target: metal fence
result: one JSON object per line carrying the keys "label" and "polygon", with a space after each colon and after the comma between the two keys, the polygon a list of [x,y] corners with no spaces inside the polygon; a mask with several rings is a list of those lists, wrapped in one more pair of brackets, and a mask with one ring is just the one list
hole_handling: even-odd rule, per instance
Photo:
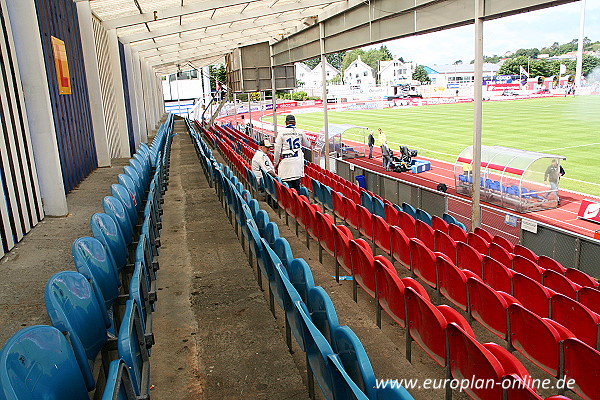
{"label": "metal fence", "polygon": [[[505,210],[482,204],[481,209],[481,215],[482,227],[492,234],[501,236],[515,244],[519,243],[531,249],[539,255],[545,255],[553,258],[560,262],[563,266],[577,268],[594,277],[600,277],[600,241],[546,224],[529,219]],[[431,214],[440,216],[446,211],[471,230],[471,200],[435,190],[401,180],[397,178],[362,168],[346,161],[337,158],[336,163],[337,174],[354,183],[356,176],[363,175],[368,190],[394,203],[399,204],[406,202],[416,208],[420,208]]]}

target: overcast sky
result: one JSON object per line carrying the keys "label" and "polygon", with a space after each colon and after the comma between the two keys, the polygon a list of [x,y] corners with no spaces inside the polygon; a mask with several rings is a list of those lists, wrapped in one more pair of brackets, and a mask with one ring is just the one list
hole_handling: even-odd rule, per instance
{"label": "overcast sky", "polygon": [[[484,23],[484,52],[485,56],[499,55],[522,48],[540,48],[551,45],[555,42],[562,44],[578,38],[581,9],[581,2],[574,2],[568,4],[494,20]],[[399,39],[385,43],[394,55],[404,57],[405,61],[413,61],[423,65],[444,64],[451,64],[459,59],[468,64],[474,57],[474,25],[462,27],[409,38]],[[600,0],[587,0],[586,4],[585,25],[585,35],[593,41],[600,41]]]}

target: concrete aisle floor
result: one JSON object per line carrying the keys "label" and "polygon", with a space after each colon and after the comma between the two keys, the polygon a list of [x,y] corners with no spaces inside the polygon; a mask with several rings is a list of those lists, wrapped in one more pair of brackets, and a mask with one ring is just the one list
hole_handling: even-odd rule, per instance
{"label": "concrete aisle floor", "polygon": [[240,243],[213,189],[207,184],[189,135],[180,134],[174,137],[172,148],[169,188],[165,196],[158,285],[160,290],[154,320],[156,344],[153,348],[152,363],[152,381],[156,386],[152,393],[153,397],[160,399],[307,399],[307,392],[299,371],[287,349],[277,321],[273,319],[264,295],[259,289]]}

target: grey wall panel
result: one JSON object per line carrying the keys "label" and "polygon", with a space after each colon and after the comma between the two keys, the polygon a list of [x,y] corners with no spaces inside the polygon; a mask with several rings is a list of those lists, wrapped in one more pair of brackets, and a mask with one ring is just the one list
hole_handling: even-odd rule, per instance
{"label": "grey wall panel", "polygon": [[120,132],[117,113],[115,106],[116,103],[114,85],[113,84],[114,80],[111,67],[112,63],[107,33],[99,20],[94,17],[93,21],[94,35],[98,65],[99,70],[105,122],[111,158],[117,158],[121,153],[121,147]]}

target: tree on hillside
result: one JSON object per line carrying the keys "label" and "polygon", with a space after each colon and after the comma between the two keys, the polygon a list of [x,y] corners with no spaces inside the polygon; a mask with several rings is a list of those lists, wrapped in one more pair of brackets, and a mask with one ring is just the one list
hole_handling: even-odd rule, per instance
{"label": "tree on hillside", "polygon": [[532,58],[537,58],[540,53],[540,50],[536,48],[533,48],[529,49],[520,49],[516,51],[513,55],[513,58],[516,57],[522,56]]}
{"label": "tree on hillside", "polygon": [[[342,61],[347,51],[343,51],[341,52],[337,52],[325,55],[327,62],[337,69],[341,71]],[[316,57],[305,61],[305,64],[313,70],[321,61],[320,57]]]}
{"label": "tree on hillside", "polygon": [[515,58],[509,59],[504,62],[498,72],[498,75],[521,75],[520,68],[522,66],[525,70],[529,70],[530,77],[543,76],[551,76],[552,74],[551,65],[547,61],[535,59],[531,60],[524,56],[520,56]]}
{"label": "tree on hillside", "polygon": [[428,83],[432,82],[428,74],[423,65],[418,65],[414,68],[416,69],[413,71],[412,79],[418,81],[422,83]]}
{"label": "tree on hillside", "polygon": [[373,68],[375,75],[378,70],[379,61],[383,61],[392,60],[393,57],[387,46],[383,45],[377,49],[372,49],[365,51],[362,49],[357,49],[347,52],[342,62],[342,71],[344,71],[360,56],[362,61],[364,62],[372,68]]}

